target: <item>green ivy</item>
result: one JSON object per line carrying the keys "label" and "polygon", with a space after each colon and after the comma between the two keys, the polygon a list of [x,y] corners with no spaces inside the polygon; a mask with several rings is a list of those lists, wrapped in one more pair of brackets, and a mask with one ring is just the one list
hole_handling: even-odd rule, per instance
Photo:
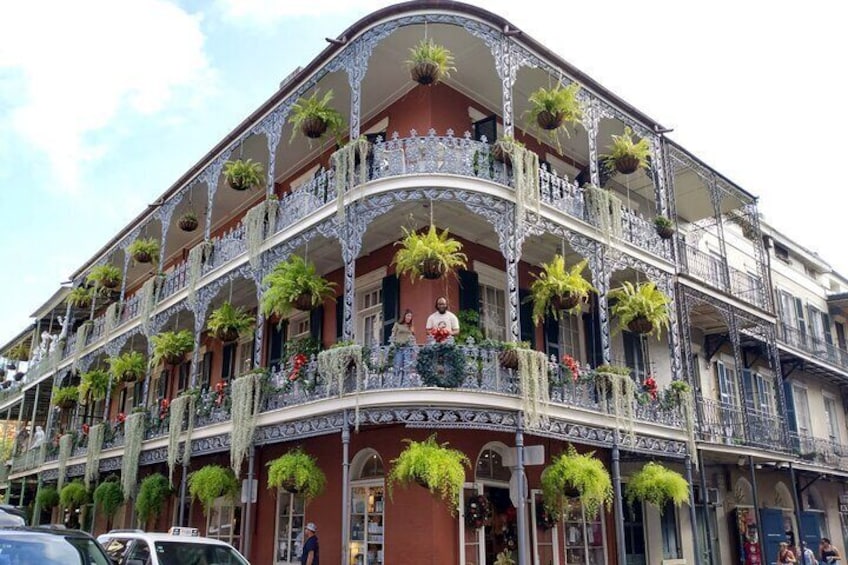
{"label": "green ivy", "polygon": [[436,441],[436,435],[434,434],[422,443],[407,439],[403,441],[409,444],[401,453],[398,458],[392,461],[393,466],[387,481],[390,495],[393,483],[408,484],[414,481],[426,487],[433,493],[438,493],[450,509],[452,514],[456,513],[460,492],[466,477],[466,468],[471,466],[468,457],[459,450],[448,448],[446,443],[440,445]]}
{"label": "green ivy", "polygon": [[59,494],[54,487],[46,486],[42,486],[38,491],[36,497],[36,504],[43,510],[50,510],[59,504],[60,500]]}

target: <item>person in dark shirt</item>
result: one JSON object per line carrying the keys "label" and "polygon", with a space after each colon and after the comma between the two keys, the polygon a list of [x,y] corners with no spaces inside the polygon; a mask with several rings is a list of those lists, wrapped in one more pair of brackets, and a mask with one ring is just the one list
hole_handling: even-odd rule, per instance
{"label": "person in dark shirt", "polygon": [[317,534],[317,526],[311,522],[306,525],[304,532],[305,540],[303,547],[301,558],[301,565],[319,565],[319,546]]}

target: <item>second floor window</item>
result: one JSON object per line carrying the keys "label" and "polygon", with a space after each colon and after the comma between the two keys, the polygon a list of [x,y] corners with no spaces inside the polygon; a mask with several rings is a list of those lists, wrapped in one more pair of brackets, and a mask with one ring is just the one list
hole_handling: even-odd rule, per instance
{"label": "second floor window", "polygon": [[481,283],[480,288],[480,312],[481,324],[486,338],[502,341],[506,339],[506,322],[505,293],[502,289]]}
{"label": "second floor window", "polygon": [[808,436],[811,435],[811,422],[808,398],[807,389],[799,385],[795,384],[793,387],[793,396],[795,404],[795,412],[797,429],[799,434]]}
{"label": "second floor window", "polygon": [[719,396],[721,402],[726,405],[735,407],[739,406],[739,396],[738,387],[735,370],[726,366],[724,363],[720,361],[716,363],[716,368],[718,384]]}
{"label": "second floor window", "polygon": [[378,345],[381,339],[382,321],[382,290],[380,285],[368,287],[357,293],[357,314],[356,318],[358,326],[356,335],[360,337],[361,345]]}
{"label": "second floor window", "polygon": [[837,411],[837,405],[835,399],[824,395],[824,402],[825,418],[829,440],[834,443],[840,443],[840,438]]}

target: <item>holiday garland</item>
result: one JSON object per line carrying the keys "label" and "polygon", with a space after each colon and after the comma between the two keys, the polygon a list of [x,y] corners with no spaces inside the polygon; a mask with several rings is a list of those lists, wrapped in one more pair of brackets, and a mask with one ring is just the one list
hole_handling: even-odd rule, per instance
{"label": "holiday garland", "polygon": [[525,424],[530,427],[538,427],[548,419],[545,409],[550,401],[547,357],[544,352],[519,347],[515,349],[518,359],[518,371],[522,403],[522,410],[525,416]]}
{"label": "holiday garland", "polygon": [[143,285],[139,293],[140,322],[145,335],[149,335],[149,329],[150,319],[157,302],[157,277],[154,276],[147,280]]}
{"label": "holiday garland", "polygon": [[242,222],[245,229],[245,235],[247,242],[249,263],[254,270],[260,268],[260,256],[259,251],[267,236],[273,234],[275,230],[276,218],[276,212],[278,208],[278,201],[275,199],[269,199],[260,203],[247,211]]}
{"label": "holiday garland", "polygon": [[123,491],[127,498],[132,498],[135,492],[138,470],[138,464],[141,447],[144,435],[144,423],[146,412],[139,412],[126,417],[125,424],[125,444],[122,467],[121,478],[121,483]]}
{"label": "holiday garland", "polygon": [[91,482],[99,476],[99,465],[103,442],[105,429],[104,424],[100,423],[90,427],[88,437],[89,435],[84,476],[84,480],[86,487],[90,486]]}
{"label": "holiday garland", "polygon": [[58,469],[58,473],[57,490],[61,490],[64,484],[67,464],[69,458],[72,450],[73,442],[73,436],[70,434],[65,434],[60,437],[59,442]]}
{"label": "holiday garland", "polygon": [[[169,470],[169,481],[172,481],[173,471],[178,462],[182,462],[187,466],[190,453],[191,439],[194,423],[195,401],[195,395],[191,394],[182,394],[171,401],[169,408],[170,412],[169,431],[167,454],[167,462]],[[179,445],[183,421],[186,414],[188,418],[187,432],[183,450],[182,459],[179,455]]]}
{"label": "holiday garland", "polygon": [[455,388],[463,384],[465,369],[465,357],[462,351],[454,343],[434,343],[423,346],[419,350],[416,364],[416,368],[425,386],[435,386],[445,388]]}
{"label": "holiday garland", "polygon": [[232,405],[231,410],[232,421],[230,454],[231,458],[231,466],[237,478],[240,472],[241,465],[253,439],[256,422],[256,417],[260,409],[263,373],[248,373],[232,381],[231,396]]}
{"label": "holiday garland", "polygon": [[332,154],[331,159],[335,172],[335,185],[337,201],[337,220],[340,225],[344,222],[344,196],[346,187],[353,188],[356,178],[355,172],[356,160],[356,153],[358,152],[361,164],[359,172],[359,184],[364,184],[367,180],[367,170],[366,161],[369,145],[367,138],[361,137],[347,144]]}
{"label": "holiday garland", "polygon": [[599,229],[606,234],[608,240],[613,236],[620,239],[622,235],[622,204],[619,198],[610,191],[605,189],[599,188],[592,185],[586,185],[584,189],[585,200],[587,205],[589,218],[597,221]]}
{"label": "holiday garland", "polygon": [[487,496],[483,495],[476,495],[469,498],[466,503],[465,510],[465,523],[468,528],[478,528],[490,526],[493,514],[491,504]]}

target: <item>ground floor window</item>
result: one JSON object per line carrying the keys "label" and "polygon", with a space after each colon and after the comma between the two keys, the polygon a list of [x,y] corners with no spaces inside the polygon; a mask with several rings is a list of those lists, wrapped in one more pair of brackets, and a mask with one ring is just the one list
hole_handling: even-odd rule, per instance
{"label": "ground floor window", "polygon": [[220,497],[214,501],[207,518],[206,536],[215,539],[227,542],[239,550],[240,546],[241,506],[228,497]]}
{"label": "ground floor window", "polygon": [[305,523],[305,501],[302,495],[289,493],[283,490],[277,490],[277,517],[275,549],[275,565],[290,565],[299,564],[302,551],[303,535],[303,530]]}
{"label": "ground floor window", "polygon": [[349,561],[350,565],[382,565],[384,561],[384,483],[381,479],[380,482],[356,483],[352,486],[350,532],[350,554]]}
{"label": "ground floor window", "polygon": [[662,535],[663,555],[663,559],[678,559],[682,558],[677,516],[677,509],[671,501],[668,501],[663,509],[660,518],[660,523]]}
{"label": "ground floor window", "polygon": [[[587,514],[579,497],[570,497],[566,499],[565,510],[563,514],[563,540],[566,564],[597,565],[606,564],[606,555],[604,521],[604,513],[601,509],[596,516],[591,516]],[[628,564],[632,562],[628,560]]]}
{"label": "ground floor window", "polygon": [[644,527],[644,517],[642,503],[638,501],[634,501],[632,505],[625,509],[625,518],[624,527],[625,543],[626,565],[647,565],[645,542]]}

